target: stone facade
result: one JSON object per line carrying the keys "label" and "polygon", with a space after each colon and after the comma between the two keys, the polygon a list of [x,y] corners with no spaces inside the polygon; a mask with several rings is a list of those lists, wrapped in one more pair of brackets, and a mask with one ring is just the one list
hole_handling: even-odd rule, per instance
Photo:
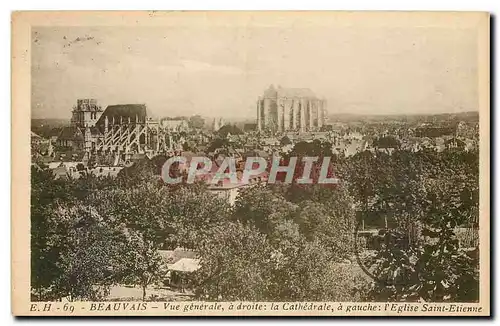
{"label": "stone facade", "polygon": [[274,132],[294,131],[307,132],[320,130],[325,124],[327,114],[326,107],[326,100],[318,98],[310,89],[294,88],[275,88],[272,84],[257,101],[257,127],[259,131],[267,130]]}

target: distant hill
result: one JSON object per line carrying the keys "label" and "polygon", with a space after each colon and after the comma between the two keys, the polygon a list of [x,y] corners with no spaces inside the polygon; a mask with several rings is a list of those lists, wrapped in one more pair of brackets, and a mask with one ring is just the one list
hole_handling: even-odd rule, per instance
{"label": "distant hill", "polygon": [[428,114],[404,114],[398,115],[392,114],[388,115],[362,114],[354,114],[348,113],[330,114],[328,117],[330,123],[337,122],[342,122],[344,123],[361,121],[366,122],[388,122],[393,121],[416,122],[431,122],[454,121],[460,121],[475,122],[479,121],[479,112],[475,111],[468,111],[470,112],[452,113]]}
{"label": "distant hill", "polygon": [[66,126],[70,124],[70,120],[66,119],[31,119],[31,127],[42,127],[46,126],[55,127],[61,127]]}
{"label": "distant hill", "polygon": [[70,125],[70,121],[65,119],[32,119],[31,122],[31,131],[45,138],[49,138],[51,134],[51,131],[55,128],[59,128]]}

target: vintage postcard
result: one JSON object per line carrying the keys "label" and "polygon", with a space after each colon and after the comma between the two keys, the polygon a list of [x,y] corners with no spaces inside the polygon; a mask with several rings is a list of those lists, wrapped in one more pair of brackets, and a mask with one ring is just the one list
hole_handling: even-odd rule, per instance
{"label": "vintage postcard", "polygon": [[12,311],[16,316],[132,316],[490,316],[490,86],[489,13],[473,12],[68,12],[16,12],[12,14]]}

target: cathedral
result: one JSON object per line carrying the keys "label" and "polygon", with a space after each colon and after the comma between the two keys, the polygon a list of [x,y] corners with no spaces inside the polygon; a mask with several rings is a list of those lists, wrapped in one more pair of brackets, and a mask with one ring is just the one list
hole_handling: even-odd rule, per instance
{"label": "cathedral", "polygon": [[272,84],[257,101],[257,128],[261,131],[267,130],[273,132],[295,131],[304,132],[317,131],[321,129],[325,124],[327,114],[326,107],[326,100],[318,98],[310,89],[304,88],[283,88],[279,86],[276,89]]}

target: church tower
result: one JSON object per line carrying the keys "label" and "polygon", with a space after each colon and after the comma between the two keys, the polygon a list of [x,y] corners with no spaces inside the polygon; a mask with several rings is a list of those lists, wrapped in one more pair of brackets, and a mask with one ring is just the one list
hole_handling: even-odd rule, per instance
{"label": "church tower", "polygon": [[71,125],[80,128],[90,127],[94,127],[99,118],[103,111],[100,105],[98,105],[96,99],[77,99],[77,105],[73,107]]}

